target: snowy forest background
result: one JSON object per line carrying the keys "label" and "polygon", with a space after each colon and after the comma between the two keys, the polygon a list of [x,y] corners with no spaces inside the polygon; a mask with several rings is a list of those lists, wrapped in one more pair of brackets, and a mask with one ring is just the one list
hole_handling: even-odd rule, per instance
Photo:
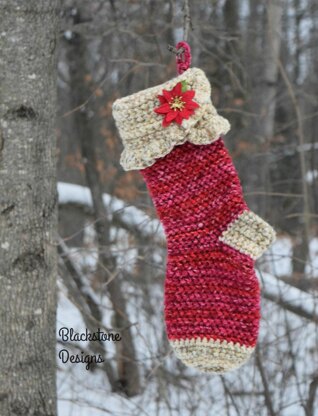
{"label": "snowy forest background", "polygon": [[59,416],[115,415],[184,416],[196,415],[245,416],[318,416],[318,304],[317,300],[318,282],[318,98],[318,5],[316,0],[216,0],[188,1],[192,25],[188,40],[192,48],[193,65],[204,69],[211,83],[213,102],[221,114],[230,120],[232,129],[225,139],[239,173],[246,199],[251,209],[274,226],[278,234],[277,242],[256,264],[262,287],[262,317],[259,344],[253,358],[239,370],[223,376],[207,375],[185,367],[171,353],[166,338],[163,320],[163,286],[165,270],[165,239],[139,172],[124,172],[118,162],[122,147],[111,114],[112,102],[117,98],[163,82],[175,75],[175,59],[166,46],[182,40],[185,10],[183,1],[125,0],[81,1],[65,0],[63,4],[58,63],[58,124],[59,264],[57,332],[64,325],[81,332],[86,328],[93,333],[98,328],[122,334],[122,342],[64,343],[58,335],[57,354],[63,347],[75,353],[100,354],[107,360],[87,371],[83,364],[62,364],[57,357]]}

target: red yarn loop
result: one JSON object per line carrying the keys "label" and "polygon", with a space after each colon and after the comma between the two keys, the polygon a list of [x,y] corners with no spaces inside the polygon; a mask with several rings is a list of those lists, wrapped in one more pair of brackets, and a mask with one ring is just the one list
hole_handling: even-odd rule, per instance
{"label": "red yarn loop", "polygon": [[176,47],[177,51],[181,49],[183,49],[182,53],[177,53],[176,57],[177,73],[181,74],[187,70],[190,66],[191,62],[191,49],[188,43],[183,41],[182,41],[178,43],[177,43]]}

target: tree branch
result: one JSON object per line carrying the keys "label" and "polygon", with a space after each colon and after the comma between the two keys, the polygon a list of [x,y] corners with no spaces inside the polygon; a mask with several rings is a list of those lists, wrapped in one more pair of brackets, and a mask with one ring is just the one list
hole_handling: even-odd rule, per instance
{"label": "tree branch", "polygon": [[190,12],[189,1],[190,0],[184,0],[184,4],[183,9],[184,15],[183,34],[183,40],[187,42],[188,41],[189,33],[190,29],[192,25]]}

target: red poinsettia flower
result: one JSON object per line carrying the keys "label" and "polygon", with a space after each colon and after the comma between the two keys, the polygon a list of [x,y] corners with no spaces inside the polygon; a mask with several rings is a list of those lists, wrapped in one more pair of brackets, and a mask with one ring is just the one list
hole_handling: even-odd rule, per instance
{"label": "red poinsettia flower", "polygon": [[187,119],[194,114],[195,109],[199,107],[199,104],[192,100],[195,95],[195,91],[191,90],[183,91],[186,84],[179,81],[171,91],[164,90],[162,91],[163,95],[157,95],[161,105],[153,110],[157,113],[164,115],[163,124],[162,122],[163,127],[166,127],[173,122],[175,122],[180,125],[181,125],[183,119]]}

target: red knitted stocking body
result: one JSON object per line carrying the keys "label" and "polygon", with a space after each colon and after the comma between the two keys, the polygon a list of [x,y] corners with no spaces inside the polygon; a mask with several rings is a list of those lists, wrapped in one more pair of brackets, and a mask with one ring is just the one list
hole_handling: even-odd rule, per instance
{"label": "red knitted stocking body", "polygon": [[271,242],[273,238],[266,223],[249,210],[244,200],[240,183],[236,170],[221,138],[209,145],[195,145],[188,142],[175,147],[169,154],[158,160],[151,166],[141,170],[166,234],[168,255],[165,285],[165,316],[168,338],[178,357],[186,364],[210,372],[224,372],[240,366],[249,357],[257,342],[260,316],[260,287],[253,268],[255,260]]}

